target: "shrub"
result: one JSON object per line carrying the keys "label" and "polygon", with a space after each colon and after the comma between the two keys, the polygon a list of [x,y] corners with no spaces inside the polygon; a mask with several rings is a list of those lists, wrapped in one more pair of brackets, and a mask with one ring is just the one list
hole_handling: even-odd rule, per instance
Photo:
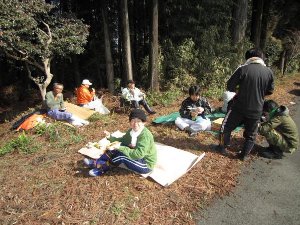
{"label": "shrub", "polygon": [[165,106],[169,105],[175,101],[182,93],[180,89],[175,87],[173,87],[169,90],[165,92],[149,92],[147,96],[147,100],[150,105],[161,105]]}

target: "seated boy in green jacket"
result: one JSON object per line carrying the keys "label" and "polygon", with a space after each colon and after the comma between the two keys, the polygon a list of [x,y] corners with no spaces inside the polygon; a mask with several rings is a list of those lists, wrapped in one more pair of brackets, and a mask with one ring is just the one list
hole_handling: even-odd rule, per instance
{"label": "seated boy in green jacket", "polygon": [[260,135],[264,136],[269,143],[269,147],[264,151],[261,154],[263,157],[273,159],[281,159],[283,156],[283,152],[293,153],[298,147],[299,143],[299,139],[298,130],[296,125],[292,118],[290,117],[288,107],[281,105],[280,107],[274,100],[268,100],[264,102],[263,112],[267,120],[261,124],[258,131]]}
{"label": "seated boy in green jacket", "polygon": [[98,159],[94,160],[86,158],[84,159],[84,163],[92,169],[88,172],[90,176],[100,176],[111,168],[111,164],[117,166],[123,163],[127,168],[138,173],[143,174],[148,173],[152,171],[157,161],[157,152],[152,133],[145,127],[146,117],[145,112],[140,109],[133,109],[130,114],[129,117],[130,128],[123,137],[120,138],[112,137],[108,131],[104,131],[108,139],[112,142],[118,141],[122,143],[117,149],[109,150]]}

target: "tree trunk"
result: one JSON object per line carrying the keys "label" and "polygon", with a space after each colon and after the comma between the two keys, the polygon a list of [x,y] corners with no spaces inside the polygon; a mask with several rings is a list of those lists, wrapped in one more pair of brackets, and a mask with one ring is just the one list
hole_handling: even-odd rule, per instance
{"label": "tree trunk", "polygon": [[285,73],[286,63],[286,50],[283,50],[283,51],[280,56],[280,70],[282,75],[286,74]]}
{"label": "tree trunk", "polygon": [[107,83],[108,89],[112,94],[114,91],[114,78],[113,63],[111,51],[111,47],[110,43],[108,26],[107,22],[107,18],[106,7],[102,7],[101,14],[102,12],[103,24],[104,33],[105,45],[105,55],[106,65],[106,69]]}
{"label": "tree trunk", "polygon": [[122,14],[122,18],[123,40],[124,58],[124,70],[127,80],[131,80],[133,79],[132,68],[131,54],[130,37],[129,27],[128,10],[127,0],[121,0],[122,9],[121,7]]}
{"label": "tree trunk", "polygon": [[263,12],[263,4],[264,0],[253,0],[252,11],[251,31],[251,35],[250,40],[254,43],[255,47],[260,47],[261,29],[262,18]]}
{"label": "tree trunk", "polygon": [[152,91],[159,91],[159,85],[158,66],[158,0],[152,0],[152,13],[151,40],[149,62],[149,73],[151,80],[151,85],[150,87]]}
{"label": "tree trunk", "polygon": [[270,19],[270,6],[271,0],[264,0],[263,10],[262,25],[261,31],[260,44],[260,48],[264,50],[265,48],[267,38],[268,34],[268,26]]}
{"label": "tree trunk", "polygon": [[72,61],[74,72],[74,78],[76,87],[78,87],[81,83],[80,77],[80,73],[78,63],[78,57],[77,55],[73,55],[72,57]]}
{"label": "tree trunk", "polygon": [[244,39],[247,25],[247,18],[248,4],[248,0],[235,0],[234,3],[233,8],[233,12],[232,31],[232,41],[233,45],[235,45],[242,41]]}
{"label": "tree trunk", "polygon": [[46,90],[51,81],[53,77],[53,74],[51,74],[50,69],[50,63],[51,59],[45,59],[43,62],[44,74],[46,75],[46,79],[44,80],[40,77],[34,78],[36,77],[32,77],[31,72],[31,71],[27,62],[25,62],[25,64],[27,71],[29,79],[31,79],[39,88],[41,96],[43,101],[45,100]]}

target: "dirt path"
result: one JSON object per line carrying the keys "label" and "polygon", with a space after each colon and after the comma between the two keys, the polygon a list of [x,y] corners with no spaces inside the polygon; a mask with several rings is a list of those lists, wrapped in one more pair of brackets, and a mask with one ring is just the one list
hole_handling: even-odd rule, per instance
{"label": "dirt path", "polygon": [[[292,225],[299,224],[300,218],[300,151],[298,150],[295,154],[287,156],[281,160],[269,160],[261,158],[253,162],[249,167],[245,168],[240,177],[240,183],[231,195],[215,201],[209,209],[202,214],[203,218],[198,223],[198,225],[251,225],[255,224],[266,225]],[[294,119],[297,124],[300,132],[300,98],[298,95],[295,108]]]}

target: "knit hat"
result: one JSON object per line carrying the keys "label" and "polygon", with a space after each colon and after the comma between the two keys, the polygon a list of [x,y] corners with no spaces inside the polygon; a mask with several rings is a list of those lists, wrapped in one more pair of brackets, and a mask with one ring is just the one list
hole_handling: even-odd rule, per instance
{"label": "knit hat", "polygon": [[146,115],[144,111],[140,109],[133,109],[130,113],[129,117],[129,121],[130,121],[135,118],[142,120],[144,122],[145,122],[147,118],[146,119]]}

